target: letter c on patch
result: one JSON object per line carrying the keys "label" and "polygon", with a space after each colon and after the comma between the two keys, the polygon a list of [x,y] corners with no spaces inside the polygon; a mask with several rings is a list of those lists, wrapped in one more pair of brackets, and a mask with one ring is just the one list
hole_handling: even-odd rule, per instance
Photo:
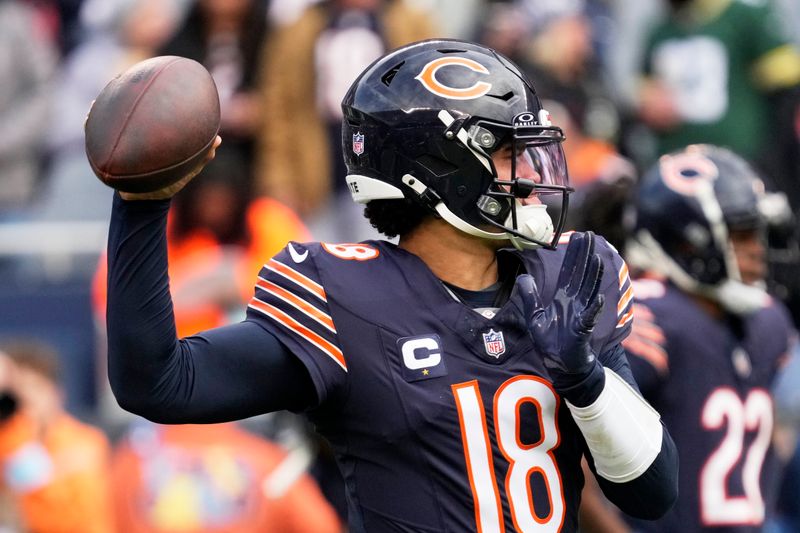
{"label": "letter c on patch", "polygon": [[[441,349],[437,339],[430,337],[419,337],[403,341],[401,349],[404,365],[409,369],[414,370],[433,367],[438,365],[441,361]],[[418,355],[425,355],[419,358]]]}
{"label": "letter c on patch", "polygon": [[451,87],[440,82],[436,76],[439,69],[450,66],[460,66],[481,74],[490,74],[489,70],[481,64],[473,60],[457,56],[455,57],[445,57],[434,60],[426,64],[418,76],[416,77],[428,91],[441,97],[460,100],[476,99],[488,93],[492,86],[490,83],[479,81],[468,87],[464,88]]}

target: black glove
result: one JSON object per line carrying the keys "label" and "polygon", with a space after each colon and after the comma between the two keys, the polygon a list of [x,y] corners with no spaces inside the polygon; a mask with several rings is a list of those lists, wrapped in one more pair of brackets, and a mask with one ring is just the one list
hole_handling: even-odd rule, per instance
{"label": "black glove", "polygon": [[517,280],[525,307],[524,311],[530,333],[536,348],[544,355],[544,362],[556,391],[570,401],[573,405],[584,406],[593,402],[602,391],[605,380],[603,369],[590,345],[591,336],[603,305],[603,295],[598,292],[603,273],[603,264],[599,256],[594,253],[594,235],[590,232],[573,234],[570,239],[557,282],[557,290],[551,303],[545,307],[533,278],[529,275],[522,275]]}

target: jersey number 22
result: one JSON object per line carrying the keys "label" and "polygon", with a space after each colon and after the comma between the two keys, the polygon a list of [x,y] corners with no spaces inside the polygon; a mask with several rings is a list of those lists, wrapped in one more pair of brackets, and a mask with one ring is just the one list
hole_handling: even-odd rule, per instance
{"label": "jersey number 22", "polygon": [[[720,430],[727,421],[725,433],[719,445],[707,460],[700,473],[700,510],[702,523],[708,526],[746,524],[759,525],[764,521],[765,506],[761,491],[760,482],[762,465],[770,443],[773,425],[773,408],[771,398],[766,391],[759,389],[751,390],[743,403],[737,393],[728,388],[718,388],[710,394],[703,408],[701,419],[704,428],[711,430]],[[730,496],[727,489],[730,474],[744,452],[741,480],[744,496]],[[755,438],[748,448],[744,450],[744,439],[748,431],[756,431]]]}

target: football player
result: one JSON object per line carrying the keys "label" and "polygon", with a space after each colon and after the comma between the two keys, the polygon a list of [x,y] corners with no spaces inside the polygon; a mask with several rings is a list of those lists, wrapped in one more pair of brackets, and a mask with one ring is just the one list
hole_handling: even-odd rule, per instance
{"label": "football player", "polygon": [[771,443],[774,428],[773,401],[769,391],[777,369],[792,348],[794,333],[787,310],[763,290],[766,272],[764,236],[765,225],[760,206],[763,185],[752,168],[741,157],[726,149],[709,145],[693,145],[664,156],[642,179],[635,201],[635,226],[625,255],[633,269],[641,269],[646,275],[634,281],[636,322],[631,335],[623,342],[634,374],[644,395],[662,414],[676,442],[680,458],[679,497],[674,509],[658,522],[637,524],[637,530],[663,532],[686,531],[760,531],[773,503],[778,478]]}
{"label": "football player", "polygon": [[575,531],[583,476],[580,459],[585,455],[608,497],[632,515],[650,519],[662,516],[676,499],[677,451],[657,412],[639,396],[621,345],[632,324],[631,288],[625,263],[604,240],[589,233],[562,237],[562,221],[550,219],[548,206],[558,204],[563,218],[570,190],[562,150],[563,134],[542,107],[531,85],[514,65],[488,48],[462,41],[434,40],[407,45],[378,59],[356,80],[343,101],[343,135],[350,191],[376,229],[400,242],[290,243],[261,269],[245,321],[179,340],[175,337],[168,285],[164,225],[170,198],[180,186],[149,194],[120,193],[115,197],[110,229],[108,303],[109,378],[121,406],[161,423],[218,422],[284,409],[304,411],[334,448],[346,485],[350,532]]}

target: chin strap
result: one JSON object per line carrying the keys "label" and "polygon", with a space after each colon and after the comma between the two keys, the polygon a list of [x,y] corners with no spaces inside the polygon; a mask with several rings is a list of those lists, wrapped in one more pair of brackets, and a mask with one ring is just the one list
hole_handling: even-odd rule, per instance
{"label": "chin strap", "polygon": [[[439,216],[451,225],[468,234],[483,238],[495,240],[508,239],[507,233],[492,233],[475,227],[462,220],[449,210],[440,198],[433,207]],[[421,198],[430,197],[431,190],[422,182],[409,174],[405,174],[402,178],[403,183],[409,187]]]}
{"label": "chin strap", "polygon": [[770,302],[770,297],[766,291],[761,287],[748,285],[738,281],[728,280],[719,285],[711,287],[703,286],[704,294],[720,303],[729,312],[739,315],[747,315],[755,312],[768,306]]}
{"label": "chin strap", "polygon": [[[486,239],[497,240],[510,240],[513,246],[519,250],[537,248],[541,246],[506,232],[494,233],[480,229],[466,222],[454,214],[435,193],[419,180],[409,174],[402,176],[402,182],[413,190],[419,197],[436,211],[439,216],[451,225],[468,234]],[[553,237],[554,231],[553,222],[546,210],[547,206],[543,204],[522,205],[517,199],[517,222],[519,227],[518,231],[528,238],[538,240],[542,242],[549,242]],[[505,225],[513,224],[510,214]]]}
{"label": "chin strap", "polygon": [[702,284],[690,276],[662,249],[660,245],[647,230],[639,230],[626,247],[626,255],[629,264],[647,270],[658,272],[666,276],[681,290],[706,297],[717,302],[726,310],[737,315],[747,315],[766,307],[770,301],[769,295],[762,287],[747,285],[737,280],[729,279],[717,285]]}

